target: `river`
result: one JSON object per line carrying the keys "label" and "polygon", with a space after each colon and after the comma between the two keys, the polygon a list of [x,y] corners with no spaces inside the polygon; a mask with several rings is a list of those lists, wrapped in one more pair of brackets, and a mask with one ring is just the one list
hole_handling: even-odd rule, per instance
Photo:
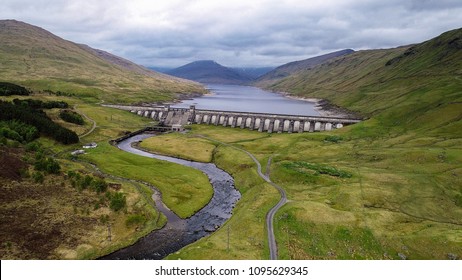
{"label": "river", "polygon": [[[154,136],[151,134],[140,134],[119,142],[118,147],[124,151],[144,156],[172,162],[198,169],[207,175],[214,190],[214,194],[210,202],[193,216],[187,219],[181,219],[163,204],[159,195],[152,196],[158,209],[169,219],[164,228],[152,232],[132,245],[117,251],[102,258],[103,259],[160,259],[209,234],[221,226],[231,217],[233,209],[241,194],[234,188],[234,181],[231,176],[211,163],[199,163],[150,153],[133,148],[132,144]],[[205,86],[210,90],[211,94],[183,101],[171,106],[178,108],[187,108],[191,105],[195,105],[197,109],[203,109],[244,112],[271,113],[279,114],[319,116],[319,114],[315,109],[315,103],[301,100],[291,99],[279,94],[248,86],[214,84],[210,84]]]}
{"label": "river", "polygon": [[157,207],[167,218],[168,222],[162,229],[154,231],[139,240],[134,244],[128,247],[121,249],[102,258],[103,259],[160,259],[205,236],[216,230],[227,220],[231,217],[233,208],[240,197],[240,193],[234,188],[234,179],[227,173],[211,163],[202,163],[149,153],[132,147],[132,144],[154,136],[153,134],[140,134],[131,137],[120,142],[117,147],[122,150],[142,156],[163,160],[191,167],[199,170],[206,174],[209,179],[214,191],[213,196],[208,204],[188,219],[181,219],[164,205],[158,196],[153,197]]}
{"label": "river", "polygon": [[295,115],[312,116],[318,116],[320,115],[315,108],[316,103],[297,99],[288,98],[281,94],[267,91],[254,87],[249,86],[214,84],[209,84],[205,87],[210,90],[211,94],[201,96],[193,99],[186,100],[171,106],[178,108],[187,108],[191,105],[195,105],[197,109],[232,111],[245,112],[269,113]]}

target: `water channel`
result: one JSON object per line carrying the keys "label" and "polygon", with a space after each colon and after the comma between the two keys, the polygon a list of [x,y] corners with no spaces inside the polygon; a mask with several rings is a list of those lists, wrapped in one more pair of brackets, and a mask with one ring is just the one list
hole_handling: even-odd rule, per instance
{"label": "water channel", "polygon": [[171,106],[178,108],[187,108],[191,105],[195,105],[197,109],[232,111],[245,112],[268,113],[292,115],[315,116],[320,116],[319,112],[315,108],[316,103],[302,100],[288,98],[281,94],[267,91],[255,87],[247,86],[214,84],[209,84],[205,86],[212,93],[192,99],[186,100]]}
{"label": "water channel", "polygon": [[210,163],[202,163],[149,153],[132,147],[133,144],[155,135],[149,134],[139,134],[122,141],[118,144],[118,148],[128,152],[143,156],[167,161],[191,167],[199,170],[206,174],[209,179],[214,191],[213,197],[208,204],[194,215],[187,219],[181,219],[164,205],[159,196],[153,197],[158,209],[167,217],[168,221],[165,227],[159,230],[154,231],[142,238],[134,244],[128,247],[121,249],[102,258],[103,259],[160,259],[205,236],[216,230],[227,220],[231,217],[232,211],[241,194],[234,188],[234,180],[229,174]]}

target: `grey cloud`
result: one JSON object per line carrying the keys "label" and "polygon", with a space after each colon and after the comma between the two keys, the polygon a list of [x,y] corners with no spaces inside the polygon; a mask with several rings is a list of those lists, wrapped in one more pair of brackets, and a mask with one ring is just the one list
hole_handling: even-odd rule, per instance
{"label": "grey cloud", "polygon": [[462,2],[458,0],[410,0],[370,1],[363,0],[337,1],[321,1],[259,0],[251,1],[239,0],[227,2],[201,0],[195,1],[174,0],[153,2],[136,0],[131,1],[115,0],[108,1],[4,0],[0,12],[0,18],[13,18],[40,26],[66,39],[110,51],[144,65],[177,66],[199,59],[212,59],[229,66],[276,65],[345,48],[362,49],[391,47],[424,41],[448,30],[461,27],[462,17]]}

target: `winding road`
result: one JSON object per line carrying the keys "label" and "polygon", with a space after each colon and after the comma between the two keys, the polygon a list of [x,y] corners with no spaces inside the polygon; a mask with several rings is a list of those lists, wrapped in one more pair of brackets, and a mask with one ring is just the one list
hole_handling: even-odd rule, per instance
{"label": "winding road", "polygon": [[260,162],[257,159],[253,154],[241,148],[236,147],[230,144],[219,141],[202,135],[197,136],[227,146],[228,146],[237,150],[241,151],[245,153],[254,161],[257,166],[257,172],[260,177],[279,191],[281,198],[277,204],[267,213],[266,218],[267,231],[270,255],[271,260],[278,260],[278,254],[277,245],[274,233],[274,227],[273,222],[275,213],[287,202],[287,196],[285,190],[281,187],[270,180],[269,175],[269,168],[271,161],[272,157],[268,158],[267,170],[266,174],[263,174]]}
{"label": "winding road", "polygon": [[88,131],[81,135],[79,135],[79,139],[81,139],[92,133],[95,129],[97,125],[96,121],[95,121],[91,118],[86,115],[86,114],[82,112],[77,109],[77,105],[75,105],[74,108],[75,111],[84,117],[92,123],[92,126],[89,131]]}
{"label": "winding road", "polygon": [[[260,177],[270,184],[279,191],[281,198],[277,204],[267,213],[266,220],[268,238],[270,254],[270,260],[277,260],[278,256],[277,245],[274,233],[274,229],[273,222],[275,213],[287,202],[287,196],[285,190],[281,187],[270,180],[269,176],[269,172],[267,172],[268,175],[262,173],[261,165],[254,155],[247,151],[240,149],[241,150],[248,154],[257,165],[257,171]],[[271,161],[271,156],[268,161],[269,165]]]}

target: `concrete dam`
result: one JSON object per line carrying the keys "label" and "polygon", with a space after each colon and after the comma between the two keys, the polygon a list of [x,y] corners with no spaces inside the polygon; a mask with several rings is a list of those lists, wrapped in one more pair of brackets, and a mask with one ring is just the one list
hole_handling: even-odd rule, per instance
{"label": "concrete dam", "polygon": [[275,132],[280,133],[284,132],[291,133],[296,133],[322,131],[327,131],[340,128],[344,126],[357,123],[362,120],[354,119],[331,117],[309,116],[290,115],[263,113],[241,112],[196,109],[194,105],[189,108],[173,108],[169,106],[157,106],[153,107],[133,106],[105,105],[104,106],[126,110],[144,117],[150,118],[156,121],[159,121],[159,125],[168,126],[175,130],[179,127],[190,124],[197,124],[218,125],[226,127],[237,127],[271,133]]}

